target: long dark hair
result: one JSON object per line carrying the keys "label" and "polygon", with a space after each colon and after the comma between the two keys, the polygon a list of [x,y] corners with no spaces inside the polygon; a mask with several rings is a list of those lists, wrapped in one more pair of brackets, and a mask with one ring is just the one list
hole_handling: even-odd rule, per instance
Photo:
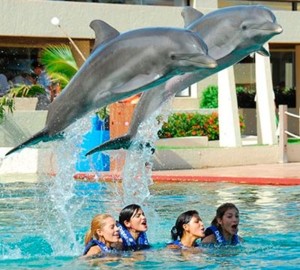
{"label": "long dark hair", "polygon": [[124,223],[126,221],[130,221],[130,220],[134,214],[140,210],[142,208],[139,205],[135,204],[131,204],[122,209],[119,215],[119,222],[122,226],[126,227]]}
{"label": "long dark hair", "polygon": [[195,210],[189,210],[179,215],[176,221],[175,225],[171,230],[171,237],[174,241],[178,239],[178,238],[181,239],[183,235],[184,230],[183,227],[184,224],[188,224],[194,216],[199,217],[199,213]]}
{"label": "long dark hair", "polygon": [[218,217],[220,219],[222,219],[225,213],[228,209],[236,209],[238,213],[239,212],[238,208],[232,203],[225,203],[221,205],[217,208],[216,213],[216,215],[213,220],[212,219],[211,225],[215,226],[219,228],[219,225],[217,221]]}

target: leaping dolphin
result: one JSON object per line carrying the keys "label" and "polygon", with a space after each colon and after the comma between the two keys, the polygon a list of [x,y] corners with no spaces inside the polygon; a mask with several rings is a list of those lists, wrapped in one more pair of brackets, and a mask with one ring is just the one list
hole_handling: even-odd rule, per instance
{"label": "leaping dolphin", "polygon": [[263,48],[263,44],[274,36],[282,32],[282,27],[276,21],[275,15],[268,9],[262,6],[236,6],[234,7],[222,8],[204,15],[200,12],[190,7],[184,8],[182,12],[186,28],[199,33],[208,47],[208,54],[216,60],[218,65],[213,69],[202,69],[192,73],[173,77],[163,84],[156,87],[150,91],[143,93],[135,109],[128,132],[123,136],[112,139],[104,143],[89,151],[86,155],[89,155],[98,151],[114,150],[122,148],[127,150],[134,140],[141,123],[151,116],[151,114],[157,110],[169,99],[191,85],[240,61],[253,52],[257,52],[268,57],[269,53]]}
{"label": "leaping dolphin", "polygon": [[173,76],[190,72],[203,67],[214,68],[217,63],[207,55],[207,47],[198,34],[186,29],[158,27],[133,30],[121,34],[105,22],[99,20],[91,23],[91,27],[102,31],[96,39],[96,46],[87,60],[60,95],[51,103],[44,128],[29,139],[9,151],[6,156],[25,147],[36,144],[41,141],[55,140],[62,131],[74,122],[89,112],[140,92],[145,91],[164,82]]}

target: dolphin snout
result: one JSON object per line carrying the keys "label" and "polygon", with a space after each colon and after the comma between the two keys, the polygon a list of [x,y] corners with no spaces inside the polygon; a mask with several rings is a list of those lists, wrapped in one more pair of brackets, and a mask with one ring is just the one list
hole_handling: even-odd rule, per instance
{"label": "dolphin snout", "polygon": [[283,30],[282,26],[276,23],[272,22],[269,22],[265,24],[263,28],[264,30],[272,32],[275,34],[279,34],[283,32]]}
{"label": "dolphin snout", "polygon": [[214,68],[218,65],[217,64],[216,60],[211,57],[211,56],[204,54],[200,54],[196,56],[189,59],[189,61],[193,63],[194,66],[202,68]]}
{"label": "dolphin snout", "polygon": [[215,59],[208,55],[203,53],[195,53],[191,54],[174,54],[171,56],[173,60],[179,61],[180,65],[183,66],[191,68],[215,68],[217,65],[217,63]]}
{"label": "dolphin snout", "polygon": [[273,31],[276,32],[278,34],[282,33],[283,31],[283,29],[281,25],[277,24],[276,25],[276,29]]}

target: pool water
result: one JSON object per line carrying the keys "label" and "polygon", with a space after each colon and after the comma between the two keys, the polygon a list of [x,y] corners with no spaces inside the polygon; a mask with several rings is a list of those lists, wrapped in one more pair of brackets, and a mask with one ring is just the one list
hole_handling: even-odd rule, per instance
{"label": "pool water", "polygon": [[[124,205],[120,198],[118,183],[93,183],[75,182],[69,186],[69,191],[54,187],[52,181],[45,181],[41,183],[25,183],[21,182],[0,184],[0,269],[4,270],[19,269],[109,269],[113,268],[146,269],[298,269],[300,264],[300,186],[285,187],[267,186],[237,185],[226,183],[173,183],[155,184],[150,187],[151,195],[143,205],[148,221],[148,237],[153,246],[150,250],[139,253],[126,253],[116,260],[100,260],[87,261],[79,258],[83,250],[83,239],[92,218],[96,214],[102,212],[110,212],[117,218],[119,212]],[[225,202],[231,202],[237,205],[240,211],[240,218],[239,235],[243,237],[245,242],[239,247],[205,248],[200,252],[176,252],[164,249],[165,243],[170,240],[170,230],[179,214],[187,210],[195,209],[199,212],[205,226],[209,226],[210,222],[214,216],[216,207]]]}

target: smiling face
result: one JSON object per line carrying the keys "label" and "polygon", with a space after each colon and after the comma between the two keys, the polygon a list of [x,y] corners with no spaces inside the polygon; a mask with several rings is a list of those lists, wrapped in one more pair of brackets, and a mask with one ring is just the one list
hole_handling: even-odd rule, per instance
{"label": "smiling face", "polygon": [[190,233],[193,236],[198,239],[199,238],[203,238],[205,235],[204,231],[204,226],[202,221],[200,217],[196,215],[194,215],[191,219],[189,223],[183,225],[183,227],[185,231]]}
{"label": "smiling face", "polygon": [[237,234],[238,230],[239,220],[239,211],[235,208],[228,208],[230,209],[226,210],[222,218],[218,218],[217,220],[222,229],[224,237],[227,238],[231,237],[236,234]]}
{"label": "smiling face", "polygon": [[129,231],[134,232],[140,233],[141,232],[146,232],[148,228],[147,225],[147,220],[143,211],[141,210],[143,209],[137,209],[133,214],[130,219],[129,221],[125,221],[124,223],[126,227],[127,227]]}
{"label": "smiling face", "polygon": [[103,242],[108,246],[112,245],[110,244],[113,243],[118,242],[120,238],[119,235],[119,230],[117,226],[116,227],[116,222],[114,218],[110,217],[107,217],[104,221],[104,223],[101,229],[97,229],[97,233],[99,237],[99,240]]}

